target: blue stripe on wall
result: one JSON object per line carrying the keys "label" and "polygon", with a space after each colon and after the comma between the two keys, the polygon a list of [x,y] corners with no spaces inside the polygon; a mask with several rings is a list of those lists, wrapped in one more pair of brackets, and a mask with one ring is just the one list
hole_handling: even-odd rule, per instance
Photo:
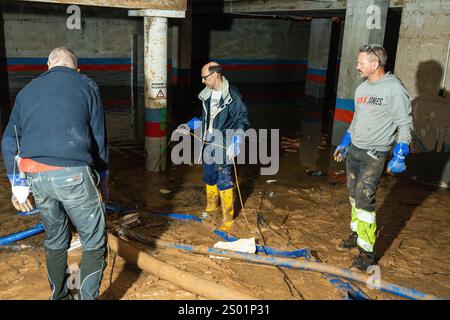
{"label": "blue stripe on wall", "polygon": [[307,70],[307,74],[311,75],[315,75],[326,76],[327,74],[327,69],[320,69],[308,68]]}
{"label": "blue stripe on wall", "polygon": [[337,98],[336,101],[336,108],[341,109],[342,109],[354,112],[355,110],[354,104],[354,100],[352,99],[347,99]]}

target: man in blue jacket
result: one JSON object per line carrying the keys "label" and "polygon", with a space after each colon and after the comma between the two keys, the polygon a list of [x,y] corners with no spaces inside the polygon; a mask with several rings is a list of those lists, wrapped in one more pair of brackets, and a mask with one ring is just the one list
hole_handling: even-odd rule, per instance
{"label": "man in blue jacket", "polygon": [[[25,173],[31,188],[36,205],[40,212],[47,236],[44,245],[48,278],[52,292],[50,299],[70,299],[69,291],[66,285],[67,279],[67,252],[71,238],[69,219],[78,231],[83,248],[83,256],[80,267],[79,292],[79,299],[94,299],[98,297],[100,284],[105,263],[105,211],[102,196],[97,187],[100,181],[106,187],[106,179],[108,171],[108,153],[106,137],[105,120],[98,86],[89,78],[78,73],[77,58],[71,50],[63,47],[53,49],[48,58],[48,71],[32,81],[18,93],[10,118],[2,139],[2,152],[8,176],[14,188],[16,181],[20,179],[17,172]],[[17,209],[30,208],[26,204],[21,206],[13,190],[12,202]]]}
{"label": "man in blue jacket", "polygon": [[[209,62],[201,69],[201,77],[205,87],[200,93],[198,97],[202,101],[203,109],[201,120],[194,118],[187,123],[180,125],[177,131],[182,134],[195,129],[201,127],[203,145],[202,149],[203,161],[203,181],[206,185],[207,202],[205,212],[214,213],[218,208],[220,198],[223,220],[222,230],[229,230],[234,222],[234,205],[232,167],[232,159],[240,153],[240,144],[244,138],[244,131],[250,127],[246,107],[237,88],[230,85],[228,81],[223,75],[223,69],[217,62]],[[231,141],[227,141],[227,130],[231,135]]]}

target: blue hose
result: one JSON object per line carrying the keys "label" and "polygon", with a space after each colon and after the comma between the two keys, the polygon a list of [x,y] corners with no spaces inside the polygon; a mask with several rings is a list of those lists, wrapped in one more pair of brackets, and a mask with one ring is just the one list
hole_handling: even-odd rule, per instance
{"label": "blue hose", "polygon": [[[338,278],[324,273],[325,278],[342,293],[344,298],[346,299],[369,300],[370,298],[361,290],[355,286]],[[308,260],[312,260],[312,256],[309,247],[291,251],[283,251],[266,246],[256,245],[256,252],[275,256],[293,258],[303,257]],[[202,219],[197,216],[190,214],[155,212],[155,214],[168,217],[169,218],[184,220],[190,220],[198,222],[202,222]],[[215,228],[214,233],[226,241],[230,242],[237,241],[238,239],[227,234],[226,232]],[[119,207],[109,206],[109,208],[115,212],[124,212],[125,210]]]}
{"label": "blue hose", "polygon": [[20,240],[31,236],[41,232],[45,230],[43,225],[44,224],[40,223],[35,225],[35,226],[23,231],[8,235],[4,237],[0,238],[0,245],[6,245]]}
{"label": "blue hose", "polygon": [[30,211],[26,212],[17,212],[17,215],[24,216],[33,216],[38,214],[40,209],[36,208]]}
{"label": "blue hose", "polygon": [[[302,257],[307,258],[311,257],[311,254],[309,248],[305,248],[291,251],[284,251],[276,249],[266,246],[256,245],[257,253],[266,253],[270,255],[278,256],[283,257]],[[202,222],[202,219],[194,215],[188,214],[170,213],[154,212],[156,214],[164,216],[175,219],[188,220],[192,220],[198,222]],[[237,238],[230,236],[225,232],[221,230],[215,228],[214,233],[219,236],[226,241],[230,242],[238,240]]]}
{"label": "blue hose", "polygon": [[[370,299],[364,292],[357,287],[340,279],[341,277],[361,282],[356,274],[349,270],[332,267],[328,267],[332,270],[336,271],[337,275],[333,274],[332,272],[322,271],[326,279],[337,288],[343,292],[347,292],[349,299],[358,299],[365,300]],[[409,299],[442,299],[442,298],[421,292],[414,289],[404,287],[400,287],[394,284],[389,283],[385,283],[380,290],[402,297]],[[236,253],[249,261],[257,262],[262,261],[270,262],[276,265],[284,267],[304,270],[319,271],[312,268],[305,268],[300,261],[293,260],[289,261],[278,261],[276,257],[271,257],[265,258],[262,256],[236,252]],[[300,254],[308,260],[312,258],[309,248],[306,248],[288,252],[269,248],[273,255],[278,255],[292,257],[296,254]],[[157,214],[177,219],[199,221],[203,221],[198,216],[187,214],[176,214],[164,213],[158,212]],[[214,232],[228,242],[238,240],[226,234],[224,231],[216,229]],[[191,251],[193,246],[187,245],[174,245],[175,248]],[[208,248],[210,254],[219,253],[227,252],[216,248]],[[111,209],[115,212],[125,212],[120,208],[115,207]],[[261,247],[262,251],[269,253],[268,247]],[[290,253],[294,255],[289,256]]]}
{"label": "blue hose", "polygon": [[[283,257],[288,257],[292,258],[303,257],[307,259],[311,258],[311,253],[309,248],[304,248],[291,251],[284,251],[276,249],[266,246],[257,245],[256,248],[257,248],[256,253],[264,253],[270,255],[278,256]],[[229,242],[237,241],[239,239],[234,237],[230,236],[225,232],[215,228],[214,233],[219,236],[225,240]]]}
{"label": "blue hose", "polygon": [[156,212],[155,212],[155,214],[168,217],[170,218],[184,220],[190,220],[198,222],[202,222],[203,220],[200,218],[194,215],[188,214],[170,213]]}

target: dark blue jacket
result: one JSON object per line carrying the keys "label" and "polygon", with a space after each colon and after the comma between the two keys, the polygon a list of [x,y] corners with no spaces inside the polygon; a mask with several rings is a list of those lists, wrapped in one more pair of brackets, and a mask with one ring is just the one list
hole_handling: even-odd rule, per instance
{"label": "dark blue jacket", "polygon": [[100,172],[105,172],[108,168],[108,151],[106,137],[105,119],[98,87],[94,81],[70,68],[62,66],[57,66],[44,73],[32,81],[18,93],[10,118],[2,139],[2,151],[5,167],[8,174],[13,174],[14,158],[17,153],[16,138],[14,126],[16,126],[20,148],[20,157],[27,158],[49,165],[66,167],[90,165]]}
{"label": "dark blue jacket", "polygon": [[[227,79],[223,76],[222,93],[219,105],[219,110],[214,120],[213,128],[221,131],[224,139],[223,146],[226,147],[226,130],[228,129],[239,130],[235,133],[241,137],[241,142],[243,142],[244,132],[251,127],[248,118],[247,109],[242,100],[240,93],[236,87],[230,85]],[[198,96],[203,105],[202,119],[202,139],[205,140],[210,120],[210,106],[212,89],[205,87]],[[223,159],[223,163],[227,162],[225,158],[225,150],[222,148],[215,148],[216,153],[221,152]]]}

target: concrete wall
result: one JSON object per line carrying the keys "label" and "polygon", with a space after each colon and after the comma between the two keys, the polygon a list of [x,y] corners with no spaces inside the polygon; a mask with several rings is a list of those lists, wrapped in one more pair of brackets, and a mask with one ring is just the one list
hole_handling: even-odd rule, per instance
{"label": "concrete wall", "polygon": [[80,59],[80,69],[85,73],[91,76],[101,85],[130,85],[131,75],[132,39],[137,27],[137,20],[127,17],[127,10],[85,7],[81,7],[81,30],[69,30],[66,25],[66,20],[71,15],[66,13],[67,5],[33,5],[3,4],[3,13],[6,51],[10,83],[10,88],[13,92],[20,88],[30,80],[46,69],[46,59],[51,49],[57,46],[66,46],[73,49]]}
{"label": "concrete wall", "polygon": [[[429,0],[425,1],[413,0],[407,0],[403,9],[395,70],[396,75],[402,80],[411,95],[414,121],[414,138],[411,150],[417,154],[412,156],[410,162],[411,174],[415,172],[424,179],[437,181],[450,182],[450,165],[449,161],[450,149],[450,91],[444,98],[438,95],[442,80],[447,50],[450,39],[450,2],[446,0]],[[445,87],[450,90],[450,77],[448,73]],[[423,169],[429,172],[427,174],[423,173]]]}
{"label": "concrete wall", "polygon": [[247,102],[251,100],[265,102],[272,100],[289,100],[301,98],[304,93],[304,85],[308,54],[310,22],[267,18],[216,16],[198,14],[193,16],[193,82],[194,90],[202,89],[199,79],[201,66],[209,60],[217,61],[223,65],[227,78],[237,85]]}

